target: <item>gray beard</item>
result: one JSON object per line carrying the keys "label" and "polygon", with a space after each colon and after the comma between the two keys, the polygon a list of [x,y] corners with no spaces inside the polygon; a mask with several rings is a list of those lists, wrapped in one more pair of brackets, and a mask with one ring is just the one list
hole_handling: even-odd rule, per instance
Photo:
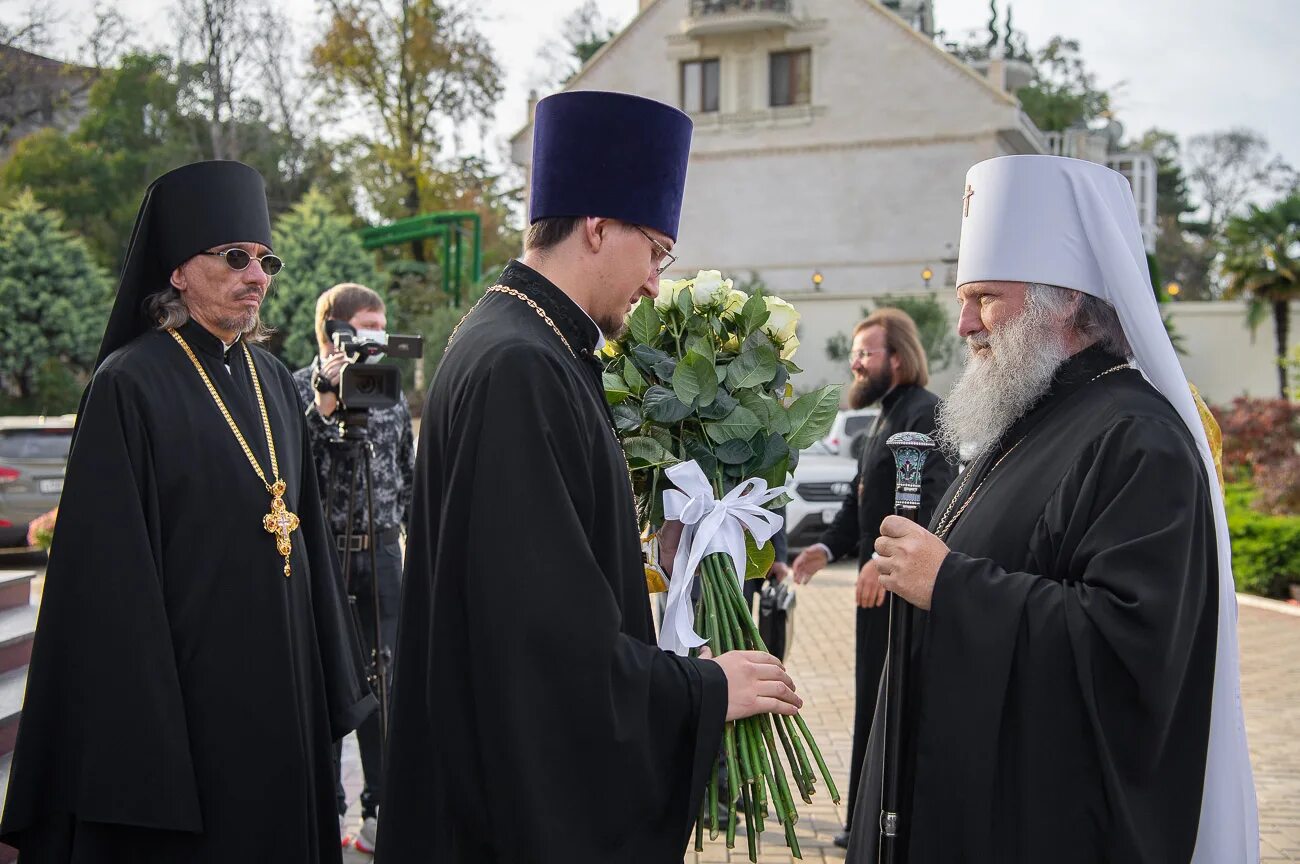
{"label": "gray beard", "polygon": [[[981,334],[967,338],[968,349],[963,372],[939,408],[936,432],[937,441],[944,451],[956,457],[962,449],[968,454],[982,452],[992,445],[1046,393],[1058,368],[1070,356],[1058,324],[1031,303],[1027,305],[1021,315],[992,334]],[[987,345],[992,351],[977,355],[974,349]]]}

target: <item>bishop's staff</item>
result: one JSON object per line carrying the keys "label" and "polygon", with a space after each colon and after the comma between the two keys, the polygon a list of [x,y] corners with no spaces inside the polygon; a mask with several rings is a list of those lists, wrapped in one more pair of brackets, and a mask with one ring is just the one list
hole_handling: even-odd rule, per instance
{"label": "bishop's staff", "polygon": [[[909,604],[892,591],[889,598],[889,644],[886,669],[884,755],[880,823],[879,861],[883,864],[900,864],[904,859],[899,850],[899,837],[904,830],[910,830],[903,813],[900,784],[903,749],[903,712],[910,658],[911,618],[907,613]],[[929,451],[935,448],[933,440],[922,433],[904,432],[890,436],[886,443],[893,453],[896,467],[894,514],[917,522],[921,507],[921,490],[923,470]]]}

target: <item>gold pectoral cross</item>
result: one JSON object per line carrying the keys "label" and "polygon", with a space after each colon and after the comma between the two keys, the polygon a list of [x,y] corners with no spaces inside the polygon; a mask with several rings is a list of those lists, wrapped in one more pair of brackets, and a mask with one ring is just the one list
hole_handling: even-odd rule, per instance
{"label": "gold pectoral cross", "polygon": [[272,499],[270,512],[264,516],[263,522],[264,530],[275,536],[278,553],[285,558],[284,574],[287,579],[290,575],[291,533],[299,527],[300,521],[297,515],[287,510],[283,497],[286,488],[283,480],[277,480],[270,488]]}

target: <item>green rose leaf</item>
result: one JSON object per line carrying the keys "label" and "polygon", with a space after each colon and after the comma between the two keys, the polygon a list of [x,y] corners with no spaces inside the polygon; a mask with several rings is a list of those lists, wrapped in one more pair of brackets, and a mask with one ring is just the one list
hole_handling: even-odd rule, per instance
{"label": "green rose leaf", "polygon": [[694,309],[693,295],[690,289],[686,288],[678,293],[675,299],[675,306],[688,320],[695,314]]}
{"label": "green rose leaf", "polygon": [[763,430],[763,425],[753,413],[743,406],[737,406],[727,417],[719,421],[705,424],[706,432],[711,439],[720,444],[732,440],[739,439],[747,441],[758,432]]}
{"label": "green rose leaf", "polygon": [[674,442],[672,434],[666,429],[660,426],[652,424],[647,434],[667,450],[671,452],[674,450]]}
{"label": "green rose leaf", "polygon": [[790,432],[786,440],[792,450],[803,450],[826,434],[835,418],[839,405],[841,385],[830,385],[819,390],[808,393],[796,400],[789,409]]}
{"label": "green rose leaf", "polygon": [[655,364],[653,368],[654,374],[662,381],[668,382],[673,379],[678,362],[675,358],[667,358]]}
{"label": "green rose leaf", "polygon": [[779,367],[777,352],[769,345],[759,345],[753,346],[747,343],[744,351],[727,367],[727,382],[732,390],[760,386],[771,381],[776,374]]}
{"label": "green rose leaf", "polygon": [[730,414],[739,404],[736,399],[723,389],[719,389],[715,398],[712,402],[699,409],[699,414],[702,419],[709,420],[721,420]]}
{"label": "green rose leaf", "polygon": [[801,373],[803,369],[790,360],[782,360],[781,362],[787,371],[789,375],[793,375]]}
{"label": "green rose leaf", "polygon": [[623,365],[623,377],[632,393],[638,396],[642,395],[648,387],[648,383],[643,377],[630,357],[625,357]]}
{"label": "green rose leaf", "polygon": [[688,458],[697,462],[705,475],[711,477],[716,473],[718,466],[718,461],[710,449],[703,443],[693,438],[685,442],[685,451]]}
{"label": "green rose leaf", "polygon": [[631,390],[619,374],[607,371],[602,374],[602,382],[607,402],[611,405],[616,405],[631,396]]}
{"label": "green rose leaf", "polygon": [[711,336],[706,329],[706,335],[693,336],[689,336],[685,344],[687,353],[695,353],[708,359],[712,365],[716,357],[714,342]]}
{"label": "green rose leaf", "polygon": [[693,352],[688,354],[684,360],[678,364],[672,377],[672,388],[679,400],[693,408],[713,402],[718,390],[712,359]]}
{"label": "green rose leaf", "polygon": [[742,439],[733,439],[721,445],[715,449],[715,455],[719,462],[728,465],[741,465],[749,461],[754,455],[753,449],[748,442]]}
{"label": "green rose leaf", "polygon": [[621,431],[635,431],[642,425],[643,419],[640,412],[632,402],[625,401],[613,407],[612,412],[615,428]]}
{"label": "green rose leaf", "polygon": [[754,294],[746,302],[742,308],[738,319],[745,335],[755,332],[767,321],[770,315],[762,295]]}
{"label": "green rose leaf", "polygon": [[650,437],[637,436],[626,439],[623,443],[624,450],[631,468],[642,468],[676,464],[678,460],[671,452],[654,439]]}
{"label": "green rose leaf", "polygon": [[640,371],[644,374],[650,374],[656,365],[669,359],[669,355],[662,351],[646,345],[635,345],[631,351],[631,355]]}
{"label": "green rose leaf", "polygon": [[680,401],[673,391],[659,385],[648,388],[643,399],[643,409],[647,418],[655,422],[665,424],[673,424],[681,421],[691,414],[692,410],[691,406]]}
{"label": "green rose leaf", "polygon": [[716,377],[720,386],[725,381],[730,364],[724,364],[722,365],[717,365],[715,368]]}
{"label": "green rose leaf", "polygon": [[629,329],[633,337],[638,343],[647,344],[652,342],[658,336],[661,326],[659,315],[652,302],[640,302],[634,309],[628,320]]}
{"label": "green rose leaf", "polygon": [[745,580],[765,578],[775,560],[775,549],[770,539],[760,548],[747,529],[744,533],[746,552],[746,567]]}
{"label": "green rose leaf", "polygon": [[771,382],[768,386],[771,391],[778,397],[782,396],[789,379],[789,370],[782,364],[777,367],[776,372]]}
{"label": "green rose leaf", "polygon": [[760,477],[780,461],[787,458],[789,453],[789,448],[782,435],[775,433],[767,435],[761,433],[750,442],[755,455],[745,466],[746,477]]}

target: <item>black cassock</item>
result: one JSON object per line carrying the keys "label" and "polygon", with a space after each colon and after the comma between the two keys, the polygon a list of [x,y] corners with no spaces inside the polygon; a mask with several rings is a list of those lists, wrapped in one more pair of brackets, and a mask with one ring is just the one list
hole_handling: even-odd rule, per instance
{"label": "black cassock", "polygon": [[626,465],[610,424],[593,350],[598,330],[579,307],[534,270],[512,261],[499,281],[528,295],[554,322],[574,351],[520,298],[490,292],[460,328],[437,372],[423,413],[399,632],[385,790],[377,853],[384,864],[408,862],[615,864],[680,862],[721,737],[727,685],[718,665],[665,653],[655,646],[635,511]]}
{"label": "black cassock", "polygon": [[[907,862],[1009,862],[1069,864],[1188,861],[1195,845],[1205,769],[1217,634],[1217,556],[1209,485],[1193,439],[1171,405],[1133,369],[1101,374],[1124,361],[1093,347],[1065,362],[1048,394],[970,469],[971,477],[950,509],[960,478],[936,509],[931,531],[977,487],[979,491],[946,539],[951,551],[940,568],[929,614],[914,610],[913,682],[906,699],[904,787],[912,796]],[[876,862],[883,722],[875,723],[853,828],[849,862]]]}
{"label": "black cassock", "polygon": [[[90,384],[71,453],[45,586],[3,824],[3,841],[20,847],[22,862],[339,862],[340,854],[332,769],[332,741],[354,728],[376,706],[361,674],[360,657],[339,588],[294,384],[285,367],[260,348],[252,348],[270,419],[288,507],[302,523],[292,537],[292,577],[262,523],[271,500],[190,361],[168,333],[151,330],[104,360]],[[181,329],[269,477],[267,444],[242,347],[232,349],[227,373],[220,341],[192,321]]]}

